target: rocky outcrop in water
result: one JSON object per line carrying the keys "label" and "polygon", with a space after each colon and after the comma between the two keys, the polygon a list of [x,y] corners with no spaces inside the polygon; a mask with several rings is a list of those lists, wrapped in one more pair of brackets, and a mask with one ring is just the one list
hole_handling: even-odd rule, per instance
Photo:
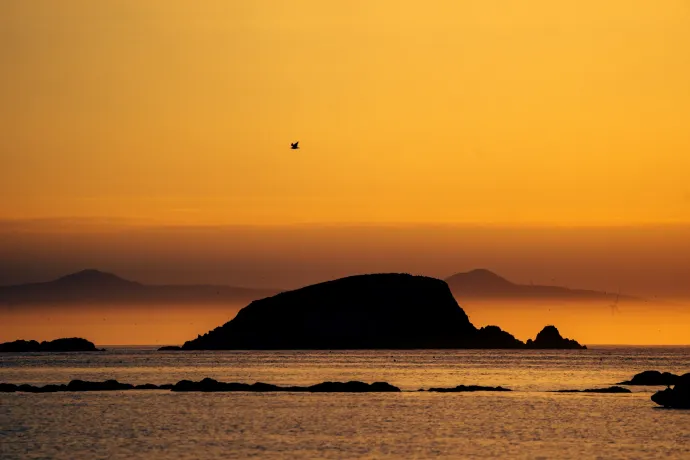
{"label": "rocky outcrop in water", "polygon": [[666,408],[685,409],[690,409],[690,372],[677,378],[674,388],[668,388],[662,391],[657,392],[651,396],[652,401]]}
{"label": "rocky outcrop in water", "polygon": [[[525,344],[496,326],[489,326],[479,329],[475,328],[453,297],[446,283],[438,279],[404,274],[376,274],[354,276],[309,286],[255,301],[241,310],[233,320],[183,345],[182,350],[259,349],[430,349],[456,348],[524,348]],[[547,348],[573,348],[576,342],[563,339],[555,343],[548,332],[534,343]]]}
{"label": "rocky outcrop in water", "polygon": [[105,351],[95,347],[94,343],[82,338],[62,338],[51,341],[38,342],[34,340],[27,341],[25,340],[19,340],[0,344],[0,352],[80,352]]}
{"label": "rocky outcrop in water", "polygon": [[[653,370],[647,370],[649,371],[644,371],[635,375],[631,380],[618,383],[618,385],[637,385],[648,386],[671,385],[677,384],[676,383],[681,376],[672,373]],[[690,375],[689,373],[684,375]]]}
{"label": "rocky outcrop in water", "polygon": [[400,389],[385,382],[377,382],[370,384],[357,381],[341,382],[325,382],[309,386],[296,386],[284,387],[258,382],[253,384],[220,382],[210,378],[206,378],[198,382],[183,380],[175,384],[166,384],[162,385],[148,384],[135,385],[123,383],[113,380],[109,380],[102,382],[94,382],[75,380],[66,385],[46,385],[41,387],[25,384],[18,385],[5,383],[0,383],[0,393],[17,392],[40,393],[67,392],[109,391],[140,390],[169,390],[177,392],[308,392],[312,393],[321,392],[340,392],[355,393],[378,392],[400,392]]}
{"label": "rocky outcrop in water", "polygon": [[552,325],[550,325],[543,328],[537,335],[534,341],[529,338],[526,344],[527,348],[540,349],[586,349],[587,347],[579,344],[577,341],[565,338],[563,338],[556,327]]}
{"label": "rocky outcrop in water", "polygon": [[4,383],[0,383],[0,393],[11,392],[16,392],[18,388],[18,386],[14,384]]}
{"label": "rocky outcrop in water", "polygon": [[218,328],[183,345],[183,349],[403,349],[428,348],[465,348],[473,346],[477,331],[453,297],[445,282],[432,278],[402,274],[376,274],[349,277],[309,286],[255,301],[241,310],[233,320]]}
{"label": "rocky outcrop in water", "polygon": [[376,392],[400,392],[400,389],[385,382],[377,382],[370,384],[357,381],[344,382],[325,382],[310,386],[296,386],[284,387],[258,382],[253,384],[233,383],[220,382],[210,378],[206,378],[201,381],[197,382],[186,380],[178,382],[172,389],[172,391],[182,392],[187,391],[212,392],[234,392],[238,391],[247,392],[342,392],[353,393]]}
{"label": "rocky outcrop in water", "polygon": [[460,385],[452,388],[430,388],[426,391],[431,392],[451,393],[468,392],[487,391],[494,392],[507,392],[512,390],[500,386],[496,387],[482,386],[472,385],[468,386]]}
{"label": "rocky outcrop in water", "polygon": [[599,388],[580,390],[559,390],[556,392],[563,393],[605,393],[603,394],[609,393],[613,394],[620,393],[632,393],[631,390],[617,386],[613,386],[606,388]]}
{"label": "rocky outcrop in water", "polygon": [[18,392],[41,393],[64,392],[77,392],[100,391],[118,391],[135,389],[134,385],[121,383],[115,380],[109,380],[102,382],[94,382],[78,380],[72,380],[66,385],[59,385],[51,384],[39,387],[27,384],[16,385],[4,383],[0,384],[0,392]]}

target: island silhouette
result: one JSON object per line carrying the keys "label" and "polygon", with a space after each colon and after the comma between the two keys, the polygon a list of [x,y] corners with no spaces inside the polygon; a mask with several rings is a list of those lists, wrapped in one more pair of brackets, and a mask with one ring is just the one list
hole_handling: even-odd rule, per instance
{"label": "island silhouette", "polygon": [[585,348],[576,342],[562,338],[555,327],[549,326],[527,345],[496,326],[476,328],[454,298],[446,282],[429,277],[390,273],[352,276],[313,285],[254,301],[239,311],[235,318],[223,325],[182,345],[181,350],[262,349],[420,349],[465,348]]}
{"label": "island silhouette", "polygon": [[49,341],[45,341],[39,342],[35,340],[18,340],[11,342],[0,343],[0,353],[7,352],[7,353],[14,352],[80,352],[103,351],[103,349],[99,349],[91,342],[83,338],[73,337],[75,338],[62,338]]}

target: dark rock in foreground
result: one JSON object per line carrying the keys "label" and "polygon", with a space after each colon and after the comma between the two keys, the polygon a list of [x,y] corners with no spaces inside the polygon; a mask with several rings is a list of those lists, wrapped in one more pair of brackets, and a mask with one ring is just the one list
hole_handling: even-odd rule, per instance
{"label": "dark rock in foreground", "polygon": [[179,351],[183,349],[179,346],[164,346],[159,348],[158,347],[158,351]]}
{"label": "dark rock in foreground", "polygon": [[674,388],[668,388],[662,391],[657,392],[651,396],[652,401],[662,406],[667,408],[686,409],[690,409],[690,373],[681,376],[677,378]]}
{"label": "dark rock in foreground", "polygon": [[468,386],[462,385],[452,388],[431,388],[426,391],[431,392],[441,392],[446,393],[469,392],[486,391],[499,392],[503,392],[512,391],[512,390],[500,386],[496,387],[481,386],[473,385]]}
{"label": "dark rock in foreground", "polygon": [[400,389],[385,382],[377,382],[370,384],[356,381],[352,381],[344,383],[340,382],[326,382],[306,387],[297,386],[283,387],[259,382],[252,384],[219,382],[213,379],[206,378],[198,382],[186,380],[181,381],[174,385],[171,391],[184,392],[192,391],[207,392],[319,392],[400,392]]}
{"label": "dark rock in foreground", "polygon": [[34,340],[29,341],[19,340],[12,342],[8,342],[0,344],[0,352],[78,352],[105,351],[102,349],[97,349],[93,343],[83,338],[61,338],[49,342],[45,341],[40,343]]}
{"label": "dark rock in foreground", "polygon": [[[232,321],[182,345],[182,350],[263,349],[399,349],[524,348],[525,344],[496,326],[489,326],[479,329],[475,328],[455,300],[445,282],[433,278],[403,274],[374,274],[349,277],[309,286],[255,301],[241,310]],[[536,348],[583,348],[577,342],[561,338],[554,327],[556,341],[547,326],[534,343]]]}
{"label": "dark rock in foreground", "polygon": [[618,385],[641,385],[646,386],[669,385],[674,385],[680,377],[675,374],[667,372],[661,373],[660,371],[650,370],[635,375],[631,380],[618,383]]}
{"label": "dark rock in foreground", "polygon": [[587,347],[580,344],[574,340],[563,338],[556,327],[552,325],[550,325],[543,328],[537,335],[534,341],[529,338],[526,344],[527,348],[540,349],[587,349]]}
{"label": "dark rock in foreground", "polygon": [[559,390],[556,392],[563,393],[632,393],[631,390],[617,386],[612,386],[607,388],[599,388],[580,390]]}

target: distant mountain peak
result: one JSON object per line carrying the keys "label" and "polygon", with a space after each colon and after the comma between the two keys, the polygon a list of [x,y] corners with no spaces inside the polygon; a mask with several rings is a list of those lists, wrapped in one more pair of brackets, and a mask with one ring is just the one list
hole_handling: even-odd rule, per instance
{"label": "distant mountain peak", "polygon": [[[480,299],[494,299],[498,298],[507,299],[527,299],[534,300],[538,299],[547,300],[559,299],[563,300],[567,299],[580,300],[586,299],[597,300],[616,298],[609,293],[589,290],[575,289],[559,286],[540,285],[531,283],[527,285],[514,283],[487,269],[475,269],[455,274],[445,279],[452,291],[460,300],[471,298]],[[631,296],[625,299],[633,299]]]}
{"label": "distant mountain peak", "polygon": [[64,285],[89,285],[106,286],[127,285],[127,286],[140,285],[138,283],[124,279],[114,274],[100,271],[96,269],[85,269],[78,272],[63,276],[53,282]]}
{"label": "distant mountain peak", "polygon": [[455,282],[455,283],[463,281],[469,284],[475,285],[492,286],[511,286],[515,284],[497,274],[487,269],[479,268],[480,269],[475,269],[465,272],[461,272],[453,275],[446,280],[449,282]]}

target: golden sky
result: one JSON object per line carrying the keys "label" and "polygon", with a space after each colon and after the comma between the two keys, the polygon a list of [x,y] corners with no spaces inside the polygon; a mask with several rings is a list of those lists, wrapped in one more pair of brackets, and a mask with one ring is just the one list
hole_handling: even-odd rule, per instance
{"label": "golden sky", "polygon": [[[43,281],[85,268],[98,268],[144,282],[176,283],[194,282],[289,288],[361,272],[402,271],[444,278],[459,271],[485,267],[516,281],[625,292],[650,298],[687,298],[690,269],[690,2],[686,0],[442,0],[427,2],[404,0],[117,0],[1,0],[0,17],[0,284]],[[626,310],[614,318],[606,304],[591,312],[468,306],[477,325],[497,324],[526,340],[551,321],[566,334],[588,343],[687,343],[687,306],[650,305],[638,311]],[[175,328],[151,312],[103,320],[100,312],[92,318],[101,328],[94,341],[116,343],[180,341],[223,322],[214,314],[195,324],[182,317]],[[61,320],[9,319],[0,335],[48,338],[90,329],[66,314]],[[288,149],[293,141],[300,141],[301,150]]]}
{"label": "golden sky", "polygon": [[[5,0],[0,3],[0,126],[0,219],[103,216],[141,219],[158,223],[211,224],[279,224],[295,222],[481,222],[567,224],[628,224],[690,221],[690,3],[686,0],[540,0],[412,1],[406,0],[180,1]],[[301,150],[289,151],[289,143],[299,139]]]}

